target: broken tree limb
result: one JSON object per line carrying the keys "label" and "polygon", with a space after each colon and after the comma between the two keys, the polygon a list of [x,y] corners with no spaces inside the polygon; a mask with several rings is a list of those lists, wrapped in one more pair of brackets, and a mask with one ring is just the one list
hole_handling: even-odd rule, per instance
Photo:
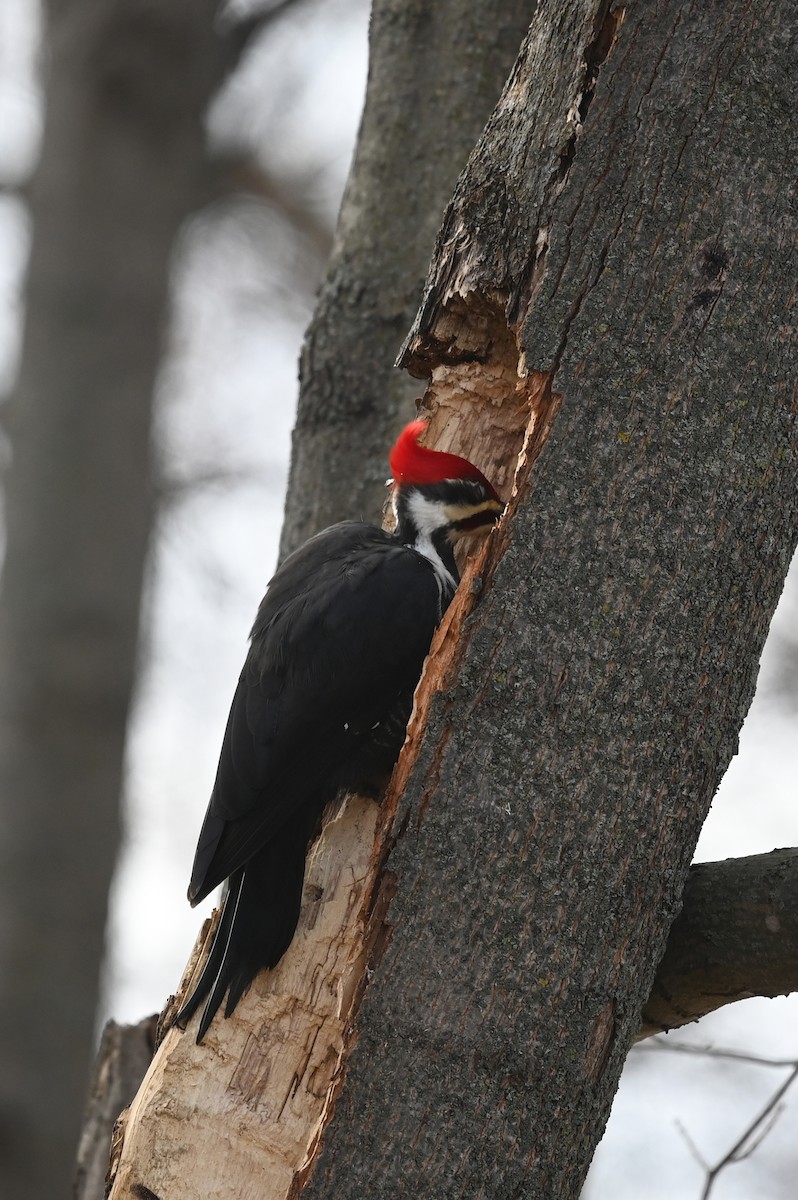
{"label": "broken tree limb", "polygon": [[112,1132],[121,1112],[131,1103],[152,1060],[157,1020],[156,1014],[133,1025],[122,1025],[110,1020],[104,1029],[90,1083],[87,1107],[78,1151],[73,1200],[104,1200]]}

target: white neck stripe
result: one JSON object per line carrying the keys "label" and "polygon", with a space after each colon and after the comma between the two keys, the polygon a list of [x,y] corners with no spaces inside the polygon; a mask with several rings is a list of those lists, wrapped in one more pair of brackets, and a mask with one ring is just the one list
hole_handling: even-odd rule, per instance
{"label": "white neck stripe", "polygon": [[444,563],[433,541],[434,534],[444,529],[449,523],[444,501],[430,499],[418,491],[412,491],[407,498],[407,503],[409,518],[416,531],[416,539],[413,545],[413,549],[428,560],[434,569],[441,597],[444,590],[454,593],[458,583]]}

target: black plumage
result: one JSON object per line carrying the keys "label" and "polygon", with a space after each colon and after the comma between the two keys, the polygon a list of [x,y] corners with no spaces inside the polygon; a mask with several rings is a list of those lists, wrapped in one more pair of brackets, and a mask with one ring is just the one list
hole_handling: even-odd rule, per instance
{"label": "black plumage", "polygon": [[406,426],[391,453],[397,530],[391,534],[360,522],[343,522],[313,537],[280,567],[269,585],[252,630],[250,647],[232,703],[211,798],[199,838],[188,895],[194,905],[227,880],[222,914],[207,963],[176,1021],[184,1026],[205,1000],[197,1037],[200,1042],[226,994],[225,1016],[229,1015],[259,970],[275,966],[289,946],[298,921],[308,844],[317,835],[325,808],[341,790],[376,794],[386,783],[402,745],[416,687],[436,628],[459,581],[452,543],[459,536],[491,528],[504,507],[489,481],[468,460],[422,447],[423,420]]}
{"label": "black plumage", "polygon": [[227,1016],[260,968],[275,966],[289,945],[298,920],[306,853],[325,807],[342,790],[374,793],[384,786],[403,743],[415,689],[438,621],[454,592],[429,559],[378,528],[348,521],[321,532],[286,560],[272,580],[253,626],[250,648],[233,698],[213,791],[199,839],[188,895],[196,904],[228,877],[229,884],[215,944],[197,986],[177,1017],[183,1025],[209,995],[197,1036],[201,1039],[227,991]]}

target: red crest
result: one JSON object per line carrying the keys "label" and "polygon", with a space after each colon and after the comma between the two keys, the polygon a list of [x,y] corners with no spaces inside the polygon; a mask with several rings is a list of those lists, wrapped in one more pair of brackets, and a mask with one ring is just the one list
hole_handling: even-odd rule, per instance
{"label": "red crest", "polygon": [[427,421],[419,419],[408,424],[400,434],[390,454],[390,466],[395,486],[423,485],[458,479],[480,481],[492,496],[496,496],[495,490],[480,470],[466,459],[453,454],[433,450],[419,444],[419,438],[427,429]]}

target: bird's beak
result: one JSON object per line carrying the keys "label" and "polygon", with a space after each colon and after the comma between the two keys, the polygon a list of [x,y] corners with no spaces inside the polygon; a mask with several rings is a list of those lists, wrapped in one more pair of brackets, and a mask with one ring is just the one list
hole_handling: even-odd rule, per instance
{"label": "bird's beak", "polygon": [[505,510],[505,504],[496,498],[489,498],[475,506],[460,506],[450,511],[451,523],[451,531],[450,536],[452,541],[458,540],[462,537],[487,534],[498,521]]}

